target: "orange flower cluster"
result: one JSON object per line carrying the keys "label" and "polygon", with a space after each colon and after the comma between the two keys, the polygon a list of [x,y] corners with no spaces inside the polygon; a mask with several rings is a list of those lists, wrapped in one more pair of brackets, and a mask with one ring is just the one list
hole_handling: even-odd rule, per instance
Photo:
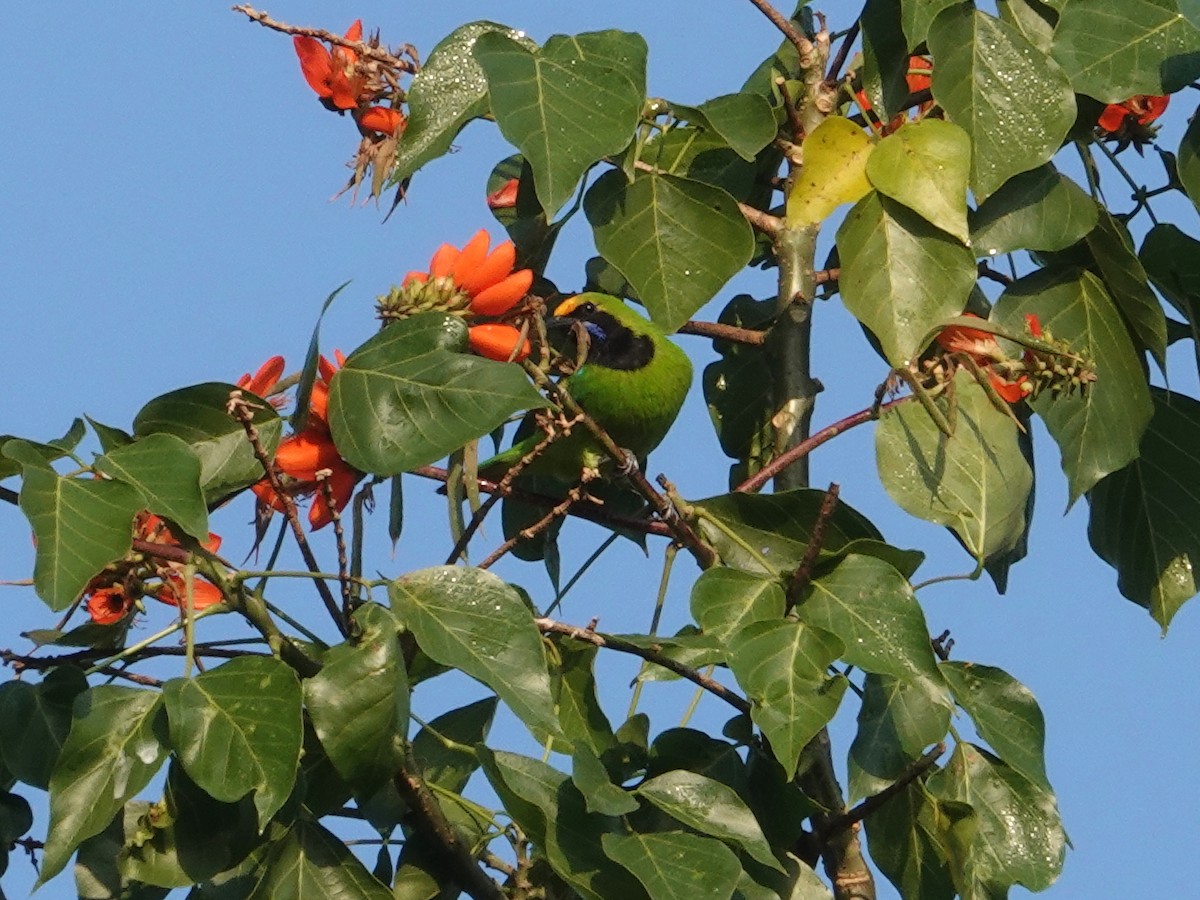
{"label": "orange flower cluster", "polygon": [[534,275],[531,269],[512,270],[517,256],[512,241],[505,241],[489,251],[491,237],[481,228],[461,250],[449,244],[442,244],[433,255],[428,272],[409,272],[400,287],[377,299],[379,316],[386,321],[400,319],[422,310],[439,310],[471,319],[469,339],[471,349],[478,354],[497,361],[523,360],[531,351],[530,343],[514,325],[502,321],[478,322],[478,318],[495,319],[507,316],[526,295],[532,285]]}
{"label": "orange flower cluster", "polygon": [[1097,127],[1100,137],[1118,141],[1117,153],[1132,144],[1141,154],[1142,147],[1152,141],[1157,131],[1153,124],[1167,109],[1169,96],[1147,95],[1137,95],[1119,103],[1107,104],[1098,119]]}
{"label": "orange flower cluster", "polygon": [[[906,82],[910,96],[931,88],[933,64],[928,57],[913,54],[908,61],[909,67],[906,76]],[[879,119],[866,95],[865,90],[861,89],[854,93],[855,99],[868,123],[876,131],[883,135],[891,134],[909,120],[907,114],[902,112],[893,117],[887,124],[881,124]],[[919,113],[924,114],[934,105],[932,101],[926,101],[917,107]]]}
{"label": "orange flower cluster", "polygon": [[[151,559],[133,565],[121,564],[110,568],[92,580],[85,592],[87,613],[95,623],[107,625],[119,622],[131,612],[139,596],[149,596],[166,604],[178,607],[186,606],[186,584],[182,564]],[[174,547],[181,545],[161,518],[144,510],[134,519],[133,534],[134,540]],[[224,600],[221,591],[214,585],[198,578],[193,580],[193,609],[201,610]],[[202,546],[214,554],[222,544],[220,536],[210,533]],[[146,580],[159,579],[158,585],[146,585]]]}
{"label": "orange flower cluster", "polygon": [[[314,37],[296,34],[293,40],[304,78],[326,108],[338,112],[349,111],[361,129],[389,136],[398,135],[407,120],[400,111],[391,107],[370,104],[379,98],[381,91],[369,68],[357,52],[347,47],[336,45],[331,50]],[[362,21],[357,19],[344,34],[345,40],[361,42],[363,38]]]}
{"label": "orange flower cluster", "polygon": [[[1005,369],[1011,361],[1001,349],[995,336],[987,332],[967,326],[951,326],[942,330],[936,337],[936,341],[946,352],[963,354],[971,358],[988,376],[989,383],[999,396],[1008,403],[1017,403],[1033,392],[1033,386],[1025,373],[1015,374]],[[1025,318],[1030,334],[1037,338],[1042,337],[1042,329],[1036,314],[1027,314]],[[1032,362],[1033,354],[1026,349],[1022,362],[1027,364]],[[963,313],[967,317],[980,318],[971,313]]]}
{"label": "orange flower cluster", "polygon": [[[323,356],[319,359],[319,376],[313,385],[305,430],[282,440],[276,451],[274,463],[285,478],[284,487],[291,496],[314,496],[308,517],[314,531],[330,523],[335,511],[340,512],[349,503],[356,485],[365,475],[342,459],[334,444],[327,418],[329,382],[345,360],[340,351],[335,351],[336,365]],[[238,385],[261,396],[273,389],[284,369],[284,358],[276,356],[267,361],[253,376],[245,375],[238,381]],[[262,503],[281,512],[286,511],[284,500],[275,491],[265,477],[250,488]],[[331,489],[333,509],[329,505],[317,475],[324,471]]]}

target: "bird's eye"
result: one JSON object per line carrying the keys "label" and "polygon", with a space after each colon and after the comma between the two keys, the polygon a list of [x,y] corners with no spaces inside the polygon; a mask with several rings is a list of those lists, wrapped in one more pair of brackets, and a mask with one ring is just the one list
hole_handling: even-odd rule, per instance
{"label": "bird's eye", "polygon": [[586,315],[596,311],[596,307],[594,303],[590,302],[586,302],[578,308],[579,312]]}

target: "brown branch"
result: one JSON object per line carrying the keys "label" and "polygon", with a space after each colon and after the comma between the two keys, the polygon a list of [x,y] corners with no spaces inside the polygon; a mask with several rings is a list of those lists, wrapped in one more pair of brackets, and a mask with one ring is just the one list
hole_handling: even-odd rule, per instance
{"label": "brown branch", "polygon": [[737,486],[734,492],[755,492],[762,488],[771,478],[797,461],[805,457],[818,447],[842,433],[867,422],[878,418],[882,411],[909,400],[911,396],[905,396],[889,402],[861,410],[820,430],[774,459],[755,474]]}
{"label": "brown branch", "polygon": [[19,493],[6,487],[0,487],[0,501],[6,502],[17,506],[19,502]]}
{"label": "brown branch", "polygon": [[767,236],[774,237],[783,229],[784,224],[782,219],[744,203],[738,202],[738,209],[750,225]]}
{"label": "brown branch", "polygon": [[787,79],[779,75],[775,80],[775,84],[780,94],[791,131],[793,140],[797,145],[803,141],[805,134],[804,126],[798,111],[787,87]]}
{"label": "brown branch", "polygon": [[819,270],[813,273],[813,280],[816,285],[831,283],[836,283],[840,277],[840,267],[835,267],[825,270]]}
{"label": "brown branch", "polygon": [[714,339],[725,340],[749,346],[762,346],[765,342],[767,332],[739,327],[720,323],[694,320],[687,322],[679,328],[679,333],[700,336]]}
{"label": "brown branch", "polygon": [[824,542],[826,529],[837,506],[840,488],[837,483],[831,483],[823,499],[811,532],[809,541],[800,565],[794,572],[787,594],[787,610],[791,609],[803,591],[811,582],[812,572]]}
{"label": "brown branch", "polygon": [[[263,468],[269,483],[276,496],[283,502],[285,509],[284,513],[308,570],[316,576],[322,571],[310,546],[299,519],[294,500],[281,483],[279,474],[262,444],[254,424],[251,404],[242,398],[241,390],[235,390],[230,393],[227,412],[241,423],[257,460]],[[349,629],[329,588],[321,578],[314,578],[313,581],[329,614],[343,637],[349,636]]]}
{"label": "brown branch", "polygon": [[[11,650],[0,648],[0,662],[10,666],[18,673],[25,670],[41,671],[65,665],[84,666],[95,661],[112,657],[115,651],[111,649],[86,649],[71,653],[43,657],[19,654]],[[224,647],[198,645],[194,649],[195,655],[213,658],[230,659],[246,656],[266,656],[270,654]],[[123,658],[127,662],[135,662],[150,658],[166,656],[184,656],[187,648],[182,646],[144,648]]]}
{"label": "brown branch", "polygon": [[565,516],[570,507],[582,498],[582,485],[578,485],[569,491],[567,497],[555,506],[533,525],[503,543],[477,566],[481,569],[488,569],[523,540],[532,539],[546,530],[557,520]]}
{"label": "brown branch", "polygon": [[819,832],[820,840],[825,841],[837,833],[853,826],[884,805],[932,767],[940,756],[947,750],[944,742],[940,742],[929,751],[911,764],[898,779],[880,792],[865,799],[853,808],[829,820]]}
{"label": "brown branch", "polygon": [[505,900],[505,895],[500,886],[483,871],[467,846],[447,819],[439,804],[419,773],[419,768],[410,748],[406,748],[404,765],[393,779],[397,791],[408,807],[408,819],[415,831],[423,836],[440,859],[446,871],[461,889],[475,900]]}
{"label": "brown branch", "polygon": [[845,33],[836,55],[828,68],[825,80],[827,85],[834,86],[840,78],[840,72],[849,57],[850,51],[859,33],[861,25],[860,20],[856,20]]}
{"label": "brown branch", "polygon": [[544,633],[561,634],[596,646],[636,656],[648,662],[660,666],[693,683],[723,700],[743,714],[748,714],[753,706],[750,702],[713,679],[653,649],[645,648],[611,635],[603,634],[594,630],[593,623],[586,628],[566,624],[544,617],[535,618],[535,625]]}
{"label": "brown branch", "polygon": [[814,47],[811,41],[800,32],[792,21],[786,18],[766,0],[750,0],[750,2],[764,14],[796,48],[802,60],[814,52]]}
{"label": "brown branch", "polygon": [[331,521],[334,529],[336,550],[338,561],[338,574],[342,603],[342,618],[348,624],[354,608],[344,529],[340,512],[337,508],[331,481],[332,470],[322,469],[315,473],[319,489],[330,513]]}
{"label": "brown branch", "polygon": [[1013,283],[1013,278],[990,267],[984,262],[980,262],[977,267],[978,277],[991,280],[1007,287]]}
{"label": "brown branch", "polygon": [[[378,61],[410,74],[415,73],[418,68],[412,63],[400,58],[384,48],[373,45],[367,42],[349,40],[342,36],[323,29],[294,26],[271,18],[265,11],[258,11],[246,3],[231,7],[233,11],[241,13],[251,20],[271,30],[294,36],[308,36],[332,44],[348,48],[364,56]],[[405,46],[404,53],[410,53],[411,48]]]}

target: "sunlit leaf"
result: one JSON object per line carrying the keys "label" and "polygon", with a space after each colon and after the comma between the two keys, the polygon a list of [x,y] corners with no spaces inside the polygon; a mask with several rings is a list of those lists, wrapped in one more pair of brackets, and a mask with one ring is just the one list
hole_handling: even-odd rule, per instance
{"label": "sunlit leaf", "polygon": [[966,198],[970,165],[970,141],[963,129],[942,120],[927,119],[908,124],[882,139],[867,160],[866,174],[875,189],[919,214],[930,223],[958,238],[965,244],[969,242]]}
{"label": "sunlit leaf", "polygon": [[727,567],[714,566],[701,574],[693,586],[691,596],[691,613],[705,633],[723,642],[744,626],[757,621],[782,618],[785,610],[785,594],[778,582],[763,576]]}
{"label": "sunlit leaf", "polygon": [[874,146],[864,131],[845,117],[831,116],[822,121],[803,141],[804,164],[788,193],[786,215],[788,228],[797,228],[822,223],[840,204],[857,202],[871,189],[867,177],[867,166]]}
{"label": "sunlit leaf", "polygon": [[1047,164],[1012,177],[975,210],[969,214],[972,246],[978,257],[996,256],[1020,249],[1051,251],[1064,249],[1084,238],[1095,226],[1098,216],[1097,204],[1076,183]]}
{"label": "sunlit leaf", "polygon": [[741,867],[734,853],[717,840],[683,832],[658,832],[646,833],[604,834],[601,839],[604,852],[634,874],[655,900],[725,900],[729,898],[741,872]]}
{"label": "sunlit leaf", "polygon": [[703,126],[714,133],[743,159],[750,162],[776,135],[775,117],[768,102],[761,95],[743,92],[723,95],[709,100],[694,108],[672,103],[672,109],[676,114],[692,124]]}
{"label": "sunlit leaf", "polygon": [[96,469],[114,479],[135,487],[141,494],[147,509],[178,524],[186,533],[199,540],[206,540],[208,533],[208,517],[204,497],[200,488],[201,466],[195,454],[184,441],[174,435],[158,433],[149,435],[137,441],[110,451],[95,462]]}

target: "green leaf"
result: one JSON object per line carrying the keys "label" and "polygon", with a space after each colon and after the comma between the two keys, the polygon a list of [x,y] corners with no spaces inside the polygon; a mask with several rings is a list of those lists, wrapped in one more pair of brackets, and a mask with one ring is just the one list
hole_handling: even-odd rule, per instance
{"label": "green leaf", "polygon": [[581,745],[588,747],[596,754],[601,754],[613,747],[615,740],[612,728],[597,698],[594,664],[599,648],[592,644],[564,638],[554,638],[554,644],[557,663],[552,674],[552,688],[555,706],[563,733],[569,741],[577,747]]}
{"label": "green leaf", "polygon": [[387,610],[374,604],[365,604],[354,613],[354,638],[325,651],[321,672],[304,682],[304,700],[322,745],[337,772],[362,796],[367,796],[391,780],[403,761],[403,742],[407,739],[409,687],[400,651],[396,621]]}
{"label": "green leaf", "polygon": [[[773,494],[731,493],[689,503],[697,512],[693,520],[704,538],[712,543],[724,565],[751,573],[777,576],[794,571],[802,562],[812,537],[813,526],[817,519],[826,492],[813,489],[797,489]],[[860,539],[883,541],[882,536],[866,518],[846,503],[839,502],[826,522],[821,559],[828,559],[837,555],[852,541]]]}
{"label": "green leaf", "polygon": [[200,486],[201,467],[198,458],[183,440],[171,434],[151,434],[137,441],[111,451],[96,460],[95,469],[114,479],[131,485],[141,493],[145,505],[150,511],[179,525],[183,531],[200,541],[206,540],[208,535],[207,507]]}
{"label": "green leaf", "polygon": [[372,876],[341,840],[318,823],[300,818],[284,837],[273,844],[264,862],[259,880],[245,900],[307,900],[311,898],[352,898],[359,900],[392,900],[392,892]]}
{"label": "green leaf", "polygon": [[82,420],[76,417],[67,433],[61,438],[46,442],[31,441],[7,434],[0,434],[0,481],[20,472],[23,466],[12,457],[5,458],[3,451],[6,444],[12,441],[18,441],[31,447],[47,464],[64,457],[77,446],[86,432]]}
{"label": "green leaf", "polygon": [[[189,445],[201,464],[200,484],[210,502],[259,480],[263,475],[262,465],[255,456],[242,425],[228,413],[226,408],[231,392],[241,389],[222,383],[205,383],[167,393],[148,402],[133,419],[134,436],[141,438],[158,433],[174,435]],[[253,410],[252,419],[264,451],[269,456],[274,454],[282,431],[282,421],[270,404],[264,404]]]}
{"label": "green leaf", "polygon": [[[88,416],[84,417],[92,427],[104,452],[107,453],[115,449],[132,443],[133,439],[131,435],[121,429],[106,425],[95,420]],[[1,444],[4,439],[0,439]]]}
{"label": "green leaf", "polygon": [[311,406],[312,388],[319,375],[320,355],[320,330],[323,317],[334,301],[349,284],[349,279],[329,293],[323,302],[311,335],[299,379],[296,386],[294,409],[289,424],[294,434],[305,430]]}
{"label": "green leaf", "polygon": [[655,900],[728,900],[741,874],[741,865],[733,852],[716,840],[682,832],[664,832],[646,833],[631,832],[624,834],[604,834],[601,839],[604,852],[635,875]]}
{"label": "green leaf", "polygon": [[971,876],[982,892],[962,893],[977,896],[1004,896],[1011,885],[1020,884],[1032,891],[1046,890],[1057,878],[1065,855],[1066,839],[1053,795],[985,751],[968,743],[958,743],[947,767],[928,778],[928,788],[936,797],[968,804],[975,810],[978,823],[970,848]]}
{"label": "green leaf", "polygon": [[736,791],[720,782],[696,773],[680,769],[664,773],[642,783],[636,790],[637,794],[688,827],[740,848],[759,863],[782,872],[784,868],[775,857],[754,815]]}
{"label": "green leaf", "polygon": [[1037,314],[1043,327],[1057,338],[1069,341],[1072,349],[1094,360],[1097,379],[1084,396],[1053,397],[1047,391],[1032,402],[1033,409],[1041,415],[1062,453],[1062,464],[1068,478],[1070,504],[1106,475],[1123,467],[1136,458],[1140,440],[1152,413],[1149,389],[1123,320],[1101,282],[1091,273],[1043,271],[1024,277],[1009,286],[993,310],[993,321],[1013,329],[1023,328],[1025,314]]}
{"label": "green leaf", "polygon": [[1186,395],[1154,388],[1152,394],[1154,413],[1142,439],[1136,460],[1100,481],[1090,492],[1089,542],[1098,555],[1118,570],[1118,588],[1126,598],[1149,610],[1164,632],[1181,606],[1200,590],[1195,573],[1200,563],[1200,501],[1192,489],[1200,430],[1200,403]]}
{"label": "green leaf", "polygon": [[1193,116],[1182,138],[1177,157],[1177,170],[1180,181],[1193,204],[1200,208],[1200,120]]}
{"label": "green leaf", "polygon": [[440,715],[419,731],[413,740],[412,751],[425,781],[455,793],[462,792],[472,774],[480,765],[475,754],[456,746],[447,746],[442,737],[469,748],[486,740],[497,707],[498,697],[490,696],[483,699]]}
{"label": "green leaf", "polygon": [[68,665],[50,670],[39,683],[11,680],[0,685],[0,750],[4,765],[19,781],[43,789],[48,789],[52,772],[71,728],[73,704],[76,697],[87,688],[87,682],[80,669]]}
{"label": "green leaf", "polygon": [[942,662],[940,667],[958,704],[972,717],[977,731],[1006,763],[1032,781],[1048,790],[1050,786],[1046,776],[1044,748],[1045,740],[1044,718],[1032,692],[1008,673],[996,667],[962,662]]}
{"label": "green leaf", "polygon": [[486,21],[475,21],[457,28],[435,46],[407,89],[408,118],[402,140],[398,143],[391,178],[393,183],[401,181],[430,161],[448,152],[455,137],[470,120],[486,115],[488,108],[488,85],[483,70],[472,55],[475,42],[482,34],[499,33],[531,48],[534,43],[509,27]]}
{"label": "green leaf", "polygon": [[1094,227],[1098,218],[1098,205],[1076,183],[1047,164],[1012,177],[975,210],[969,213],[972,245],[978,257],[994,256],[1022,249],[1049,251],[1062,250],[1084,238]]}
{"label": "green leaf", "polygon": [[74,720],[50,780],[50,823],[38,885],[43,884],[58,873],[82,841],[104,830],[125,802],[148,784],[168,752],[162,741],[162,702],[157,692],[104,684],[87,690],[75,699]]}
{"label": "green leaf", "polygon": [[1062,7],[1053,42],[1053,57],[1067,73],[1075,90],[1106,103],[1116,103],[1138,94],[1160,95],[1181,88],[1194,74],[1177,84],[1178,78],[1167,78],[1170,67],[1163,65],[1173,58],[1194,54],[1200,37],[1193,22],[1181,15],[1175,0],[1124,0],[1116,4],[1103,0],[1072,0]]}
{"label": "green leaf", "polygon": [[1139,346],[1149,351],[1165,372],[1166,324],[1161,304],[1148,283],[1148,276],[1136,254],[1128,231],[1107,210],[1100,210],[1098,224],[1087,236],[1087,245],[1101,277],[1112,298],[1130,326]]}
{"label": "green leaf", "polygon": [[824,119],[803,141],[804,165],[792,183],[787,196],[786,215],[787,227],[794,229],[817,225],[830,216],[835,209],[845,203],[856,203],[871,190],[866,168],[875,146],[864,131],[845,117],[831,116]]}
{"label": "green leaf", "polygon": [[861,91],[882,123],[888,122],[903,110],[909,94],[906,76],[909,68],[909,46],[902,29],[902,13],[901,4],[888,0],[867,0],[859,19],[862,36],[862,65],[860,71]]}
{"label": "green leaf", "polygon": [[759,575],[727,567],[715,566],[702,573],[693,586],[690,600],[692,616],[706,634],[723,643],[744,626],[759,621],[783,618],[785,611],[785,594],[778,582]]}
{"label": "green leaf", "polygon": [[1031,43],[1017,29],[964,3],[941,11],[928,29],[928,46],[936,61],[933,73],[932,93],[951,121],[965,129],[971,140],[971,184],[978,200],[984,200],[1012,176],[1046,163],[1054,156],[1077,117],[1071,83],[1056,63]]}
{"label": "green leaf", "polygon": [[962,0],[901,0],[901,21],[903,30],[909,49],[915,49],[926,40],[931,24],[938,14],[947,7],[956,5]]}
{"label": "green leaf", "polygon": [[1055,0],[1050,0],[1050,6],[1040,0],[1003,0],[997,4],[1000,18],[1021,32],[1026,39],[1044,53],[1051,53],[1054,29],[1059,17],[1053,7]]}
{"label": "green leaf", "polygon": [[433,462],[472,440],[490,432],[516,411],[547,405],[518,366],[479,358],[464,353],[468,329],[459,317],[427,311],[388,326],[356,350],[336,374],[330,387],[329,422],[338,450],[353,467],[378,475],[392,475]]}
{"label": "green leaf", "polygon": [[503,136],[519,149],[533,169],[537,194],[548,216],[553,216],[572,195],[581,177],[594,163],[627,147],[638,121],[645,94],[646,45],[642,36],[616,30],[571,36],[553,35],[539,52],[503,34],[489,33],[478,36],[472,53],[487,77],[493,113]]}
{"label": "green leaf", "polygon": [[[655,134],[641,147],[640,160],[652,166],[661,174],[675,175],[723,189],[738,200],[752,203],[763,190],[758,178],[759,166],[766,165],[765,161],[750,163],[740,157],[713,131],[693,126],[679,126]],[[618,272],[610,269],[610,283],[587,288],[626,297],[635,296]]]}
{"label": "green leaf", "polygon": [[37,545],[34,572],[34,587],[40,598],[54,611],[65,609],[77,599],[90,580],[108,564],[123,557],[132,547],[132,519],[142,507],[142,497],[136,488],[116,481],[60,477],[32,444],[19,440],[10,440],[3,446],[4,455],[22,465],[23,475],[19,503],[32,528]]}
{"label": "green leaf", "polygon": [[904,898],[919,898],[923,900],[951,900],[957,895],[939,838],[925,826],[935,805],[920,782],[909,785],[873,810],[865,820],[869,851],[873,861]]}
{"label": "green leaf", "polygon": [[672,103],[672,112],[691,123],[709,129],[742,158],[747,161],[753,161],[758,153],[775,138],[777,129],[774,114],[767,100],[759,94],[741,92],[723,95],[704,102],[698,107],[690,107]]}
{"label": "green leaf", "polygon": [[468,567],[441,566],[413,572],[389,583],[391,606],[398,618],[415,636],[422,650],[438,663],[457,668],[493,689],[523,722],[534,731],[555,736],[562,736],[554,710],[544,648],[530,609],[514,589],[489,572]]}
{"label": "green leaf", "polygon": [[295,782],[302,743],[301,690],[295,674],[286,664],[269,657],[243,657],[229,661],[192,679],[177,678],[167,681],[162,689],[169,720],[171,746],[189,776],[216,800],[234,803],[252,790],[260,830],[283,805]]}
{"label": "green leaf", "polygon": [[942,690],[931,690],[931,682],[926,679],[911,681],[870,674],[864,679],[862,704],[857,719],[858,729],[849,752],[848,767],[849,771],[848,802],[853,803],[862,798],[882,791],[901,776],[909,766],[923,754],[926,748],[941,741],[949,728],[952,705]]}
{"label": "green leaf", "polygon": [[931,224],[969,244],[966,197],[970,164],[970,140],[961,127],[937,119],[928,119],[908,124],[881,140],[867,160],[866,173],[872,186],[882,194],[918,213]]}
{"label": "green leaf", "polygon": [[674,176],[641,173],[630,183],[616,170],[605,173],[588,191],[584,202],[585,213],[594,230],[597,249],[633,286],[654,321],[668,331],[675,331],[749,262],[754,246],[753,232],[730,195],[717,187]]}
{"label": "green leaf", "polygon": [[754,622],[739,631],[728,640],[728,663],[738,683],[753,704],[751,716],[770,743],[772,751],[789,775],[795,771],[801,750],[835,715],[847,685],[843,676],[827,677],[825,668],[844,651],[840,641],[828,633],[792,619]]}
{"label": "green leaf", "polygon": [[917,344],[939,323],[962,311],[978,274],[971,250],[905,207],[873,191],[853,207],[837,232],[837,247],[842,263],[839,288],[847,309],[878,338],[885,357],[891,365],[901,365],[924,348]]}
{"label": "green leaf", "polygon": [[913,516],[949,527],[980,565],[1015,548],[1026,528],[1025,508],[1033,483],[1033,472],[1020,449],[1016,422],[995,407],[984,390],[967,371],[961,369],[954,378],[952,398],[944,394],[934,401],[948,418],[954,416],[953,436],[947,438],[922,405],[911,401],[884,411],[876,431],[876,456],[881,482],[894,501]]}
{"label": "green leaf", "polygon": [[172,818],[171,830],[179,865],[190,878],[190,883],[205,880],[240,863],[259,843],[256,812],[249,797],[235,803],[224,803],[214,799],[190,779],[176,758],[171,760],[163,799]]}
{"label": "green leaf", "polygon": [[572,755],[572,781],[584,797],[588,812],[614,816],[626,815],[637,810],[640,805],[633,794],[614,784],[605,768],[593,750],[584,744],[578,744]]}
{"label": "green leaf", "polygon": [[1193,341],[1198,367],[1200,369],[1200,242],[1186,234],[1173,224],[1162,223],[1153,227],[1146,235],[1139,253],[1139,259],[1152,283],[1169,303],[1185,317],[1187,334]]}
{"label": "green leaf", "polygon": [[932,650],[925,618],[907,580],[889,564],[873,557],[849,555],[830,572],[814,580],[809,594],[794,610],[803,622],[837,636],[844,645],[842,659],[868,672],[889,675],[903,680],[928,679],[938,685],[943,684]]}

